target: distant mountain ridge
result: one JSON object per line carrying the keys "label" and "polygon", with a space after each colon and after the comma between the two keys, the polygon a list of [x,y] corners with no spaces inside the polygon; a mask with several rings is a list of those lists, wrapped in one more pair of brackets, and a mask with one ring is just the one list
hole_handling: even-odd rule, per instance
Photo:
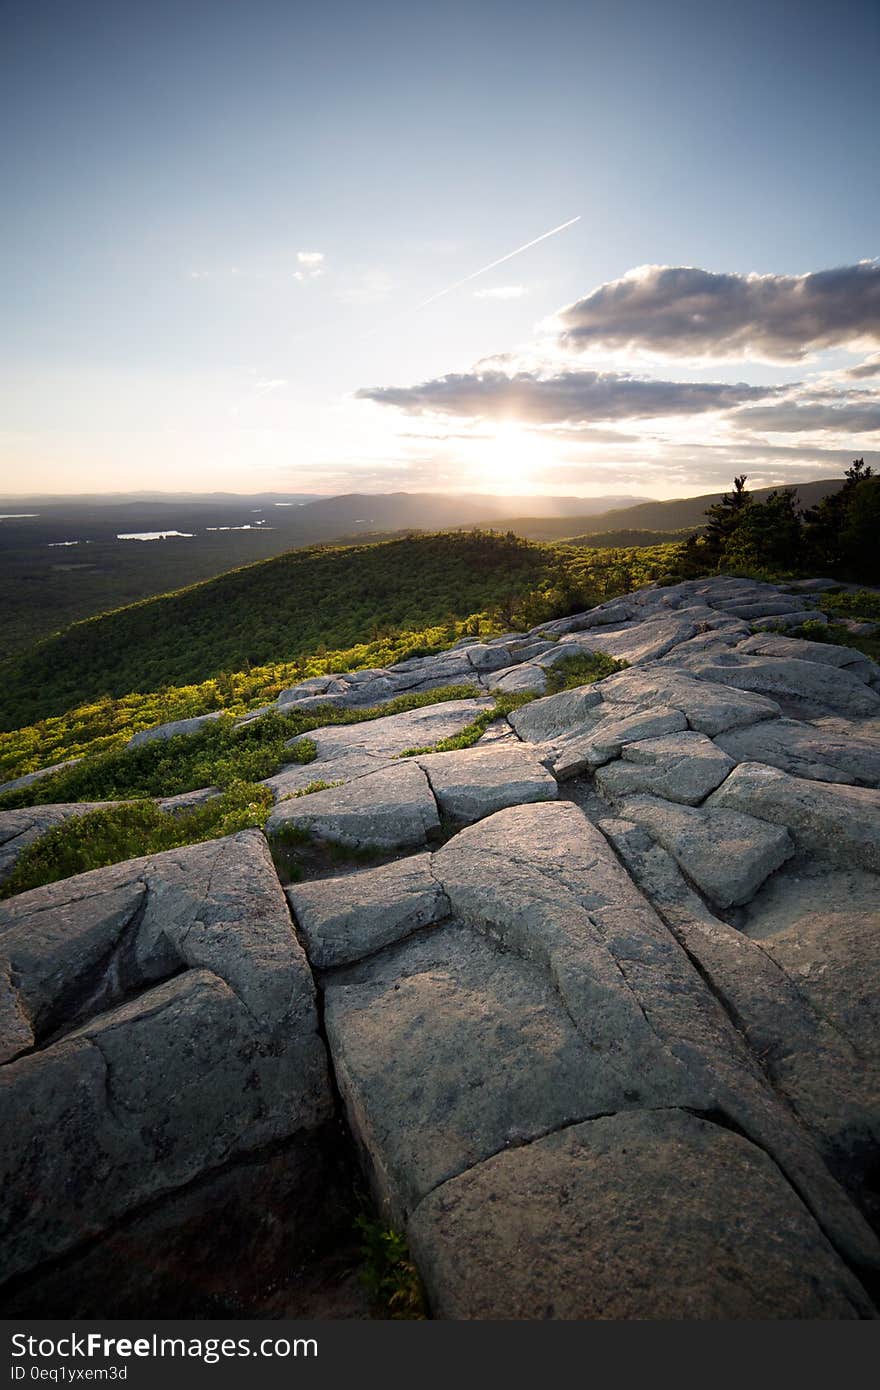
{"label": "distant mountain ridge", "polygon": [[[686,528],[696,528],[704,524],[707,507],[721,501],[721,497],[732,490],[728,487],[723,491],[691,497],[661,501],[648,501],[622,508],[610,509],[601,513],[601,531],[619,530],[676,531]],[[845,479],[839,478],[775,485],[771,487],[748,489],[750,497],[757,502],[764,501],[773,491],[794,490],[803,509],[817,505],[824,497],[839,490]],[[575,536],[575,530],[562,531],[554,526],[538,534],[537,530],[525,529],[538,519],[539,513],[511,518],[510,526],[520,534],[539,539],[559,539]],[[571,518],[585,524],[578,529],[585,531],[592,529],[585,522],[596,522],[592,512],[584,512],[580,518]]]}

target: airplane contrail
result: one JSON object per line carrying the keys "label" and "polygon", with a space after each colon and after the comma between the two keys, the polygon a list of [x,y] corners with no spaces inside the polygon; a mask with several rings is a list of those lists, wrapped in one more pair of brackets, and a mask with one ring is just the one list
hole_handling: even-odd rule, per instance
{"label": "airplane contrail", "polygon": [[417,312],[473,280],[504,263],[548,238],[566,229],[580,220],[580,214],[528,242],[451,285],[441,290],[415,306],[411,312]]}

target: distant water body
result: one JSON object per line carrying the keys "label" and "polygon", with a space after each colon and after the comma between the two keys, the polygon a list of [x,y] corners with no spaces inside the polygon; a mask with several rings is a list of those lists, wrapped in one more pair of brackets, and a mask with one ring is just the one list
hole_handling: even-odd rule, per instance
{"label": "distant water body", "polygon": [[146,541],[161,540],[172,537],[187,538],[193,538],[195,533],[184,533],[177,530],[164,530],[160,531],[133,533],[117,533],[117,540],[131,540]]}

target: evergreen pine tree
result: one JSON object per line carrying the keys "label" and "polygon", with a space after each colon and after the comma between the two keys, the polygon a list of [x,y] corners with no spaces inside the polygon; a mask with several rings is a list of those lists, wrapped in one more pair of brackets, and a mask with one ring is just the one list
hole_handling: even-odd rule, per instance
{"label": "evergreen pine tree", "polygon": [[715,567],[723,561],[728,541],[740,524],[747,508],[751,505],[751,499],[745,488],[747,474],[734,477],[734,490],[732,494],[725,494],[720,502],[712,505],[706,510],[707,522],[704,534],[708,562]]}

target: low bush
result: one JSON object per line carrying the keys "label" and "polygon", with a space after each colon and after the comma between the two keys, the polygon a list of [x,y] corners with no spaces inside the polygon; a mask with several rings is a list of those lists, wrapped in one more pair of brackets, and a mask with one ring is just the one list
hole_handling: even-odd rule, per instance
{"label": "low bush", "polygon": [[562,659],[549,668],[547,675],[547,694],[555,694],[565,690],[577,688],[583,685],[595,683],[628,667],[629,663],[624,660],[619,660],[602,652],[585,652],[581,655],[573,655]]}
{"label": "low bush", "polygon": [[807,621],[798,628],[785,631],[784,635],[830,644],[849,647],[880,663],[880,639],[877,635],[867,636],[854,634],[842,625],[830,623],[826,625],[815,621]]}
{"label": "low bush", "polygon": [[213,839],[265,824],[274,800],[269,788],[239,781],[232,783],[222,795],[190,809],[174,812],[163,811],[152,800],[107,807],[70,819],[51,829],[23,851],[12,873],[0,889],[3,898],[88,871],[130,859]]}
{"label": "low bush", "polygon": [[853,592],[847,591],[832,591],[822,594],[819,601],[819,608],[830,616],[855,619],[861,621],[873,621],[880,622],[880,593],[864,589]]}
{"label": "low bush", "polygon": [[0,796],[0,809],[49,803],[168,796],[208,786],[224,788],[237,781],[255,782],[275,774],[284,764],[312,762],[317,750],[313,740],[303,736],[290,748],[290,740],[323,726],[358,723],[444,701],[473,697],[479,691],[467,684],[404,695],[380,706],[352,709],[335,707],[284,714],[273,710],[247,724],[237,725],[231,715],[212,721],[196,733],[152,741],[132,748],[112,749],[41,781]]}

